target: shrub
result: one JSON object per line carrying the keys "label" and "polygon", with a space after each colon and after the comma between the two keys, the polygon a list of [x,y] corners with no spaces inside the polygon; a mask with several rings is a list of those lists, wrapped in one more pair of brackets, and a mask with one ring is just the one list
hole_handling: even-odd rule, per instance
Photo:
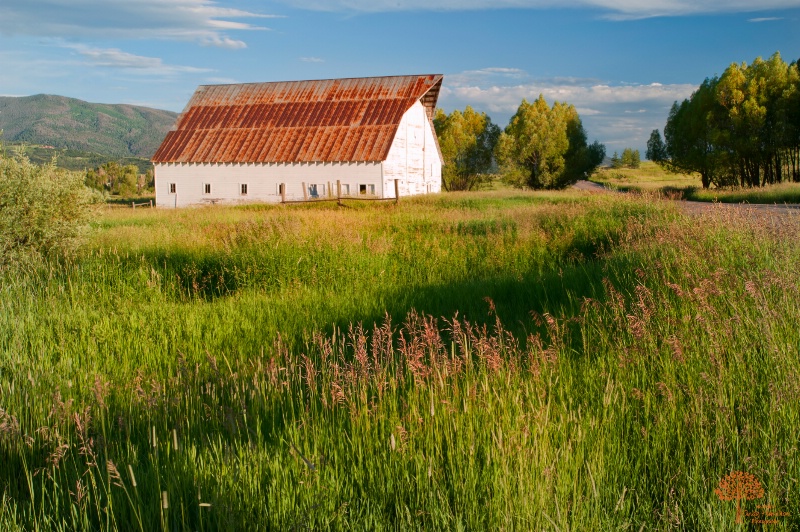
{"label": "shrub", "polygon": [[43,258],[67,256],[73,253],[79,245],[88,222],[93,204],[97,202],[96,195],[84,186],[82,174],[57,168],[54,164],[36,165],[23,156],[10,157],[0,152],[0,271],[16,266],[35,264]]}

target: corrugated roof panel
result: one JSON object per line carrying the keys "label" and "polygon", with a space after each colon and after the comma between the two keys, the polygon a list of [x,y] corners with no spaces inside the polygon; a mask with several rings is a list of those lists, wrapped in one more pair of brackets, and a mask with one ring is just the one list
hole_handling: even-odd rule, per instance
{"label": "corrugated roof panel", "polygon": [[190,162],[194,161],[211,162],[217,162],[211,156],[214,152],[216,148],[216,140],[220,133],[220,130],[204,134],[198,132],[197,138],[191,138],[188,142],[188,148],[181,158],[180,162]]}
{"label": "corrugated roof panel", "polygon": [[325,146],[324,157],[327,160],[341,160],[341,153],[342,133],[349,128],[336,127],[329,130],[330,134]]}
{"label": "corrugated roof panel", "polygon": [[256,147],[254,147],[252,157],[253,162],[264,162],[269,161],[267,155],[270,144],[274,135],[274,131],[258,136],[258,141]]}
{"label": "corrugated roof panel", "polygon": [[433,115],[442,80],[442,75],[423,75],[209,86],[199,86],[178,119],[174,130],[169,132],[153,158],[153,162],[231,162],[236,163],[259,162],[347,162],[383,160],[388,153],[395,133],[404,113],[417,101],[421,101],[428,112],[429,117]]}
{"label": "corrugated roof panel", "polygon": [[238,140],[239,148],[233,155],[234,160],[238,161],[245,160],[251,160],[247,155],[250,149],[250,146],[253,142],[253,137],[248,129],[240,129],[239,132],[239,138]]}
{"label": "corrugated roof panel", "polygon": [[254,136],[250,134],[250,130],[243,128],[239,130],[238,149],[233,154],[233,159],[238,161],[251,159],[247,155]]}
{"label": "corrugated roof panel", "polygon": [[329,135],[329,131],[325,129],[312,137],[306,144],[306,152],[305,156],[307,161],[319,161],[323,160],[322,153],[322,149],[326,140]]}
{"label": "corrugated roof panel", "polygon": [[354,160],[368,160],[367,158],[369,154],[368,148],[374,141],[376,137],[375,133],[379,128],[379,126],[373,126],[366,128],[362,128],[358,141],[355,145],[355,149],[352,156]]}
{"label": "corrugated roof panel", "polygon": [[342,148],[342,158],[346,161],[353,161],[356,153],[366,130],[364,127],[360,127],[358,128],[353,128],[348,131],[345,144]]}
{"label": "corrugated roof panel", "polygon": [[300,128],[289,128],[289,141],[281,157],[289,161],[295,161],[300,162],[304,160],[297,157],[302,147],[304,139],[304,131]]}
{"label": "corrugated roof panel", "polygon": [[290,162],[292,161],[287,161],[281,158],[281,149],[285,146],[289,139],[289,134],[291,130],[287,128],[275,128],[274,133],[273,142],[268,145],[268,149],[265,161],[274,162]]}
{"label": "corrugated roof panel", "polygon": [[243,160],[253,162],[258,162],[255,157],[255,152],[258,148],[258,144],[259,138],[257,135],[249,135],[242,150],[237,157],[239,160]]}
{"label": "corrugated roof panel", "polygon": [[349,127],[343,127],[338,129],[337,130],[333,137],[331,145],[328,150],[329,157],[339,160],[348,160],[346,157],[346,153],[348,152],[349,144],[352,140],[352,134],[356,129]]}

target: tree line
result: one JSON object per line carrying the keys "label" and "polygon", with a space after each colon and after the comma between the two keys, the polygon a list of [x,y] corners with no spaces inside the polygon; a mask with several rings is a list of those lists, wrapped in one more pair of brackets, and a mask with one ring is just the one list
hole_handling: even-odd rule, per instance
{"label": "tree line", "polygon": [[87,171],[84,183],[88,187],[99,191],[122,196],[131,196],[154,191],[155,184],[153,170],[149,169],[145,174],[140,174],[137,165],[124,165],[112,161]]}
{"label": "tree line", "polygon": [[515,186],[536,189],[559,189],[573,184],[593,171],[605,159],[605,147],[596,141],[590,145],[576,109],[570,104],[555,102],[551,107],[541,95],[534,103],[523,100],[505,130],[494,124],[486,113],[478,113],[469,106],[463,111],[455,110],[449,115],[437,108],[434,123],[443,157],[442,184],[445,191],[474,190],[493,178],[498,172],[506,182]]}
{"label": "tree line", "polygon": [[621,156],[615,151],[611,158],[611,167],[615,169],[624,168],[637,169],[640,167],[641,163],[640,153],[638,149],[626,148],[623,151]]}
{"label": "tree line", "polygon": [[648,142],[646,157],[673,171],[699,173],[704,189],[711,185],[752,187],[789,181],[800,182],[800,68],[797,61],[787,64],[777,52],[766,60],[758,58],[749,65],[732,63],[720,77],[707,78],[688,100],[673,103],[662,137],[658,130],[653,131]]}

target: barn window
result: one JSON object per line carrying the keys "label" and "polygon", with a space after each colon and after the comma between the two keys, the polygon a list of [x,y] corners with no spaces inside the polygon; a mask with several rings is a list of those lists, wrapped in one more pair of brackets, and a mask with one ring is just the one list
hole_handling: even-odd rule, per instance
{"label": "barn window", "polygon": [[317,198],[319,197],[318,190],[318,185],[316,184],[310,184],[308,187],[308,193],[309,197],[313,198]]}
{"label": "barn window", "polygon": [[207,184],[204,184],[204,193],[206,194],[210,194],[211,192],[211,184]]}
{"label": "barn window", "polygon": [[368,191],[370,195],[375,195],[375,186],[374,184],[370,184],[369,186],[368,184]]}
{"label": "barn window", "polygon": [[350,194],[350,185],[348,184],[342,184],[341,187],[341,191],[342,195],[347,196],[351,195]]}
{"label": "barn window", "polygon": [[278,193],[279,195],[283,195],[285,191],[285,185],[282,183],[278,185]]}
{"label": "barn window", "polygon": [[244,183],[240,185],[240,191],[241,195],[247,195],[248,193],[248,185]]}
{"label": "barn window", "polygon": [[171,194],[175,194],[176,192],[176,184],[174,183],[170,183],[169,186],[169,193]]}
{"label": "barn window", "polygon": [[367,185],[363,184],[359,185],[359,194],[362,195],[366,195],[367,193]]}

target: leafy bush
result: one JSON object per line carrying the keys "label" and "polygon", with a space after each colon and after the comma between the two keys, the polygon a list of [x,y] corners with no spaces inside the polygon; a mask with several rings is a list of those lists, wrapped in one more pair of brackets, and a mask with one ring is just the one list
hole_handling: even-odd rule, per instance
{"label": "leafy bush", "polygon": [[80,243],[91,213],[91,206],[97,202],[97,196],[84,186],[82,174],[56,168],[52,163],[40,166],[33,164],[25,157],[10,157],[0,152],[0,271],[10,267],[34,264],[44,258],[56,256],[67,256],[74,252]]}

